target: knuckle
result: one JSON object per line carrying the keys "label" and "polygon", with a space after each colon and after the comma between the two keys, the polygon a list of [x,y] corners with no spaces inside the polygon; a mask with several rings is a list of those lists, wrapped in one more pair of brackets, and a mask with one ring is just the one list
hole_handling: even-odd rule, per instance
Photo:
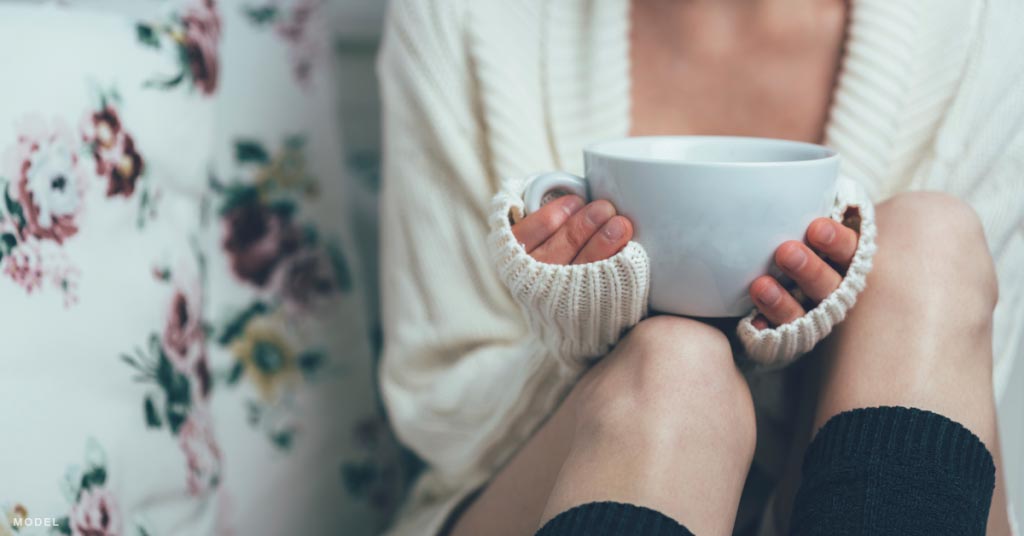
{"label": "knuckle", "polygon": [[818,282],[824,279],[827,274],[826,270],[831,268],[819,257],[811,252],[806,252],[808,255],[808,260],[803,267],[801,271],[800,276],[812,282]]}
{"label": "knuckle", "polygon": [[568,194],[561,196],[562,202],[566,203],[570,203],[579,206],[583,206],[585,203],[584,199],[577,195],[573,194]]}
{"label": "knuckle", "polygon": [[561,215],[561,211],[547,211],[542,213],[538,213],[537,215],[540,225],[544,231],[550,234],[561,228],[564,222],[564,219]]}
{"label": "knuckle", "polygon": [[782,322],[783,324],[787,324],[795,321],[804,315],[804,311],[798,306],[794,306],[793,310],[790,311]]}
{"label": "knuckle", "polygon": [[785,322],[789,322],[797,318],[803,314],[803,310],[795,297],[791,293],[787,291],[777,306],[777,310],[780,316]]}
{"label": "knuckle", "polygon": [[580,232],[570,232],[565,234],[565,244],[570,249],[574,251],[579,251],[583,246],[587,244],[587,240],[589,237]]}
{"label": "knuckle", "polygon": [[573,249],[579,251],[587,242],[594,232],[584,223],[578,222],[570,226],[566,234],[565,239],[568,246]]}
{"label": "knuckle", "polygon": [[780,324],[789,322],[799,316],[800,307],[796,300],[789,291],[783,291],[784,293],[780,300],[766,312],[767,316],[773,317],[776,322]]}
{"label": "knuckle", "polygon": [[801,245],[800,243],[792,240],[785,242],[778,247],[775,252],[774,259],[776,264],[788,272],[785,261],[789,256],[797,251]]}
{"label": "knuckle", "polygon": [[843,253],[853,255],[855,252],[858,245],[859,237],[858,233],[854,230],[843,226],[839,226],[839,235],[841,239],[837,241],[843,249]]}

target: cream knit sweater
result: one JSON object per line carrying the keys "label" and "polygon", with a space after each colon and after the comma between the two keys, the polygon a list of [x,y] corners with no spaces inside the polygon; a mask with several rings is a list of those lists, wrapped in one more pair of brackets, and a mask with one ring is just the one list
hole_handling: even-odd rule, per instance
{"label": "cream knit sweater", "polygon": [[[399,0],[392,3],[379,64],[384,107],[385,146],[381,241],[382,290],[385,346],[380,375],[383,396],[398,437],[428,463],[394,529],[394,533],[431,534],[460,499],[486,481],[554,408],[589,357],[598,356],[645,313],[644,256],[635,244],[607,262],[560,272],[558,285],[523,284],[555,273],[532,264],[505,235],[508,208],[517,202],[515,179],[546,170],[582,171],[582,147],[590,141],[626,136],[630,123],[629,0]],[[854,0],[846,53],[825,140],[844,156],[842,174],[860,184],[876,203],[902,190],[943,190],[969,201],[980,213],[999,272],[1001,297],[994,333],[996,393],[1001,397],[1024,335],[1024,127],[1023,3],[1018,0]],[[825,333],[840,312],[804,317],[810,325],[770,330],[759,340],[756,333],[740,331],[749,349],[769,362],[800,353]],[[607,290],[610,301],[580,294],[598,281],[625,283]],[[861,228],[863,269],[869,268],[870,247]],[[505,184],[507,196],[493,199]]]}

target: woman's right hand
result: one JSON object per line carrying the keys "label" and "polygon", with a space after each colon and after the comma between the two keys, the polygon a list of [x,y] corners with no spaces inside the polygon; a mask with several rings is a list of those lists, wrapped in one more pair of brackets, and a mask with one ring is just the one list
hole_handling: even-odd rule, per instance
{"label": "woman's right hand", "polygon": [[544,263],[561,265],[590,263],[610,258],[621,250],[632,239],[633,231],[631,222],[625,217],[617,214],[613,205],[608,201],[600,200],[587,204],[579,197],[574,195],[565,195],[550,202],[512,226],[513,234],[533,258]]}

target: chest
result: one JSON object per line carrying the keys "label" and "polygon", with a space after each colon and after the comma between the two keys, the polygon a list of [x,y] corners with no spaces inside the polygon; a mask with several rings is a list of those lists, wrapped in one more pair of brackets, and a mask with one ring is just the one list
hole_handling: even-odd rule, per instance
{"label": "chest", "polygon": [[841,57],[845,26],[845,10],[823,14],[815,23],[786,25],[773,30],[751,28],[747,31],[709,29],[697,24],[679,30],[687,35],[669,32],[654,12],[646,12],[641,1],[633,5],[630,37],[631,81],[631,135],[698,134],[764,136],[818,142],[822,139]]}

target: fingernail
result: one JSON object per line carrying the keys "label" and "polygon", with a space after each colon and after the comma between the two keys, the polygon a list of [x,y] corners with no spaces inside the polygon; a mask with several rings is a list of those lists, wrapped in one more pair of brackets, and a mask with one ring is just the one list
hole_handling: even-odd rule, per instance
{"label": "fingernail", "polygon": [[611,241],[616,241],[622,238],[625,234],[626,228],[620,218],[609,222],[605,227],[603,232],[606,238]]}
{"label": "fingernail", "polygon": [[835,230],[831,224],[818,224],[815,233],[815,240],[822,245],[829,245],[835,236]]}
{"label": "fingernail", "polygon": [[603,224],[613,216],[615,212],[611,204],[606,202],[600,202],[598,203],[592,203],[587,207],[585,215],[588,222],[595,227]]}
{"label": "fingernail", "polygon": [[781,293],[777,285],[767,285],[762,289],[758,295],[758,300],[764,305],[770,307],[775,305],[781,297]]}
{"label": "fingernail", "polygon": [[562,206],[564,211],[569,215],[575,214],[583,205],[583,200],[576,196],[571,196]]}
{"label": "fingernail", "polygon": [[784,267],[793,272],[795,272],[802,268],[807,259],[806,255],[800,248],[793,248],[793,250],[782,259]]}

